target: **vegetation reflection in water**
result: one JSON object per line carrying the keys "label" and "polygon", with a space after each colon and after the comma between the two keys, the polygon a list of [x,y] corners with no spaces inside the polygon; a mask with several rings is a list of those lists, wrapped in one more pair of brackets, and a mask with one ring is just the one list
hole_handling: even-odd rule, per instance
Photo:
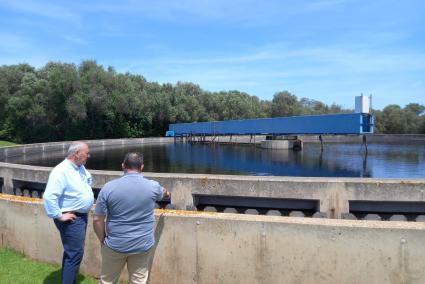
{"label": "vegetation reflection in water", "polygon": [[[131,151],[143,152],[145,159],[145,172],[218,174],[294,176],[329,177],[365,177],[388,178],[425,178],[425,145],[369,144],[367,156],[359,144],[339,144],[330,143],[326,144],[323,153],[320,149],[320,144],[305,144],[303,151],[263,149],[253,145],[223,145],[213,144],[203,145],[199,144],[193,145],[179,144],[155,145],[146,145],[109,148],[105,151],[98,149],[92,149],[92,156],[86,166],[91,169],[108,170],[120,170],[121,161],[125,153]],[[6,161],[33,165],[52,166],[58,163],[63,157],[64,153],[44,153],[40,155],[10,158]]]}

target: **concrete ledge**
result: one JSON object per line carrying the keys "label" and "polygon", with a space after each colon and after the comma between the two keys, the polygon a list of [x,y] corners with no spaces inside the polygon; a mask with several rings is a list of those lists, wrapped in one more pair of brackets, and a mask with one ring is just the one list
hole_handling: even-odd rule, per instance
{"label": "concrete ledge", "polygon": [[[334,283],[425,283],[425,267],[423,263],[425,223],[388,222],[293,218],[288,217],[207,213],[197,213],[185,211],[156,210],[156,234],[157,246],[154,250],[150,283]],[[0,222],[1,246],[15,249],[34,259],[45,262],[60,263],[62,250],[59,235],[52,221],[46,217],[41,203],[29,198],[21,198],[14,196],[0,195]],[[99,275],[100,263],[100,246],[93,231],[91,217],[86,240],[86,250],[81,270],[95,277]]]}
{"label": "concrete ledge", "polygon": [[[327,213],[330,218],[340,218],[342,213],[349,213],[349,201],[356,200],[383,201],[425,201],[425,180],[377,179],[353,178],[316,178],[294,177],[270,177],[215,175],[184,174],[144,173],[147,178],[155,179],[168,188],[172,193],[171,203],[178,209],[185,209],[189,206],[195,206],[193,195],[200,194],[251,197],[302,199],[319,199],[319,206],[318,211]],[[3,193],[14,194],[13,180],[43,183],[46,183],[51,168],[4,163],[0,163],[0,176],[3,180]],[[123,174],[117,171],[102,171],[92,170],[94,188],[100,188],[108,181]]]}

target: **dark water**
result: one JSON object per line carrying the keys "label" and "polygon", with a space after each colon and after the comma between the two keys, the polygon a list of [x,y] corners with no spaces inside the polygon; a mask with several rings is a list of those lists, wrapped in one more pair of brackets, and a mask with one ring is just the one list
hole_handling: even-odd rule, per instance
{"label": "dark water", "polygon": [[[326,144],[323,152],[320,151],[320,144],[305,144],[303,151],[261,149],[252,145],[209,145],[169,144],[167,145],[147,145],[136,147],[120,147],[104,151],[92,149],[92,154],[87,164],[88,169],[120,170],[122,159],[125,153],[129,151],[135,151],[143,153],[145,158],[145,172],[159,172],[217,174],[252,175],[295,176],[330,177],[364,177],[387,178],[425,178],[425,145],[368,144],[368,156],[360,144]],[[25,156],[6,160],[10,162],[47,166],[53,166],[63,159],[64,153],[53,155],[49,153],[36,156]]]}

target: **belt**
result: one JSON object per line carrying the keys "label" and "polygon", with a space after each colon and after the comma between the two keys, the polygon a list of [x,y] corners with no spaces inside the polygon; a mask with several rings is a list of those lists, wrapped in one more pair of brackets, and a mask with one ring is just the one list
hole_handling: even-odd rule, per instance
{"label": "belt", "polygon": [[83,217],[87,216],[88,213],[82,213],[71,211],[64,211],[66,212],[62,212],[62,214],[65,213],[72,213],[79,217]]}

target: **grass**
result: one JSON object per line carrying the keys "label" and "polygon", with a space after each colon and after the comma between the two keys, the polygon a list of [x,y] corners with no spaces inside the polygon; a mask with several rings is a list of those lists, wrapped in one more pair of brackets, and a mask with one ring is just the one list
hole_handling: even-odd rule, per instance
{"label": "grass", "polygon": [[[16,252],[9,249],[0,248],[0,283],[5,284],[25,284],[29,283],[34,284],[40,283],[41,284],[47,284],[60,283],[60,277],[61,271],[58,265],[47,264],[34,261],[27,258],[22,254]],[[82,284],[94,284],[99,282],[95,279],[84,275],[80,273],[78,277],[77,283]]]}
{"label": "grass", "polygon": [[0,147],[9,146],[18,145],[12,142],[4,141],[0,140]]}

